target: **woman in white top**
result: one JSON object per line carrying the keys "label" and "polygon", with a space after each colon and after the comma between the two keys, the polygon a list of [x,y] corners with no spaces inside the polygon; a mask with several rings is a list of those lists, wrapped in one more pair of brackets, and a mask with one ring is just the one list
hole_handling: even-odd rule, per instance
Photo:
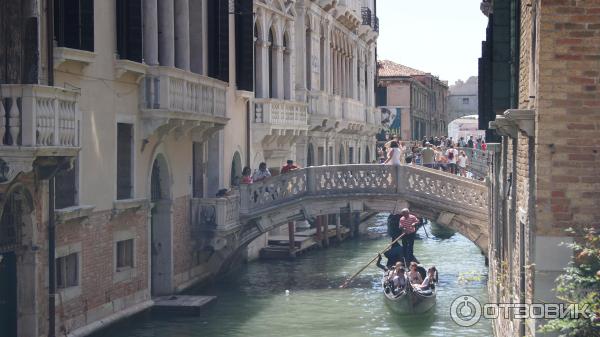
{"label": "woman in white top", "polygon": [[457,164],[459,168],[460,175],[464,177],[468,176],[467,175],[466,173],[467,161],[467,157],[465,152],[461,150],[459,155],[457,159]]}
{"label": "woman in white top", "polygon": [[384,163],[384,164],[391,165],[401,165],[402,156],[402,152],[399,148],[399,146],[398,142],[394,141],[391,144],[390,149],[388,152],[388,157]]}

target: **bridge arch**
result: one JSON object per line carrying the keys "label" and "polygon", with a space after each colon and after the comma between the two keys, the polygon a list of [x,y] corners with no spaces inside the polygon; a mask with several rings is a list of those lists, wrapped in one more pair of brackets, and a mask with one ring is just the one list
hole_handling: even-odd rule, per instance
{"label": "bridge arch", "polygon": [[240,213],[242,221],[246,223],[244,232],[240,234],[241,244],[247,243],[260,235],[292,220],[304,220],[341,211],[364,212],[389,212],[408,206],[413,213],[433,220],[460,233],[475,243],[487,255],[489,220],[488,216],[487,187],[485,183],[471,179],[459,177],[440,171],[408,165],[396,166],[372,165],[343,165],[310,167],[254,184],[241,187],[241,204]]}

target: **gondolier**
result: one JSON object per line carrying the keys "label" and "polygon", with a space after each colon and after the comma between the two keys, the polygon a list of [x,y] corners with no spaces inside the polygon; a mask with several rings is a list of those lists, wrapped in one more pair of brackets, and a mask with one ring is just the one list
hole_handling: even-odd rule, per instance
{"label": "gondolier", "polygon": [[402,238],[402,245],[404,248],[404,257],[406,261],[405,263],[409,263],[416,260],[414,256],[414,242],[416,234],[416,226],[419,222],[418,218],[411,214],[408,208],[404,208],[400,213],[401,215],[399,227],[400,227],[406,235]]}

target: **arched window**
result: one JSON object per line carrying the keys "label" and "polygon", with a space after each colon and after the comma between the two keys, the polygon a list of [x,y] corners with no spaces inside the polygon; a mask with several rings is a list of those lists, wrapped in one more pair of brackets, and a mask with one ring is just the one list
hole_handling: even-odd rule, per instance
{"label": "arched window", "polygon": [[307,167],[314,166],[314,148],[312,144],[310,144],[308,145],[307,158],[306,165]]}
{"label": "arched window", "polygon": [[276,73],[274,67],[275,66],[274,61],[274,39],[273,28],[269,29],[268,42],[268,53],[269,85],[269,97],[273,99],[275,92],[275,75]]}
{"label": "arched window", "polygon": [[311,60],[312,56],[311,51],[312,42],[311,35],[311,31],[310,27],[306,27],[306,47],[305,45],[306,52],[306,86],[308,90],[311,90],[312,76],[312,65]]}
{"label": "arched window", "polygon": [[284,90],[284,99],[291,99],[291,53],[288,33],[287,32],[284,34],[283,45],[284,49],[283,62],[283,66],[284,70],[283,74],[284,76],[283,80]]}
{"label": "arched window", "polygon": [[261,83],[259,76],[260,76],[259,67],[261,59],[259,61],[260,54],[258,26],[259,25],[255,24],[254,29],[254,85],[255,91],[258,97],[262,98],[262,90],[258,88]]}
{"label": "arched window", "polygon": [[231,186],[239,186],[241,180],[242,172],[242,163],[240,154],[236,151],[234,155],[232,160],[231,171]]}
{"label": "arched window", "polygon": [[325,33],[324,31],[322,37],[321,35],[320,44],[320,87],[321,91],[325,91],[325,84],[326,80],[325,75],[325,47],[326,49],[325,40]]}

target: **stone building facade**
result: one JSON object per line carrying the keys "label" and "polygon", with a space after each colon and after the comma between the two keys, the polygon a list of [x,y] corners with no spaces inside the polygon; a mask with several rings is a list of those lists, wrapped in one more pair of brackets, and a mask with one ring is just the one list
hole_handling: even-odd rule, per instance
{"label": "stone building facade", "polygon": [[[0,322],[3,336],[47,336],[54,326],[55,333],[81,337],[114,321],[150,307],[154,296],[168,295],[214,276],[245,256],[245,246],[240,243],[239,196],[236,190],[243,166],[257,167],[262,160],[277,169],[289,157],[305,165],[328,163],[366,162],[375,157],[374,137],[380,119],[374,104],[375,46],[378,30],[374,0],[318,1],[186,0],[54,0],[17,0],[3,3],[0,13],[0,173],[0,302],[9,318]],[[225,197],[214,198],[219,190],[233,188]]]}
{"label": "stone building facade", "polygon": [[478,80],[477,76],[473,76],[465,81],[459,80],[453,85],[451,85],[449,89],[448,106],[449,122],[465,116],[476,115],[478,114]]}
{"label": "stone building facade", "polygon": [[374,104],[375,54],[378,29],[375,0],[319,1],[300,1],[292,2],[256,0],[254,4],[255,15],[254,48],[256,97],[253,99],[251,165],[255,169],[263,160],[276,173],[288,158],[295,160],[302,166],[371,162],[375,157],[375,135],[378,130],[380,115]]}
{"label": "stone building facade", "polygon": [[398,129],[403,140],[420,140],[424,137],[434,137],[447,135],[447,126],[449,121],[448,108],[448,87],[447,83],[428,73],[389,61],[384,59],[378,63],[377,106],[381,107],[383,112],[382,121],[384,127]]}
{"label": "stone building facade", "polygon": [[[489,288],[491,301],[501,303],[555,303],[554,280],[572,259],[572,250],[560,244],[575,240],[565,230],[570,227],[598,226],[600,222],[598,205],[600,185],[598,142],[600,136],[598,102],[600,98],[600,51],[596,48],[600,32],[598,3],[591,1],[553,1],[549,0],[505,1],[494,0],[482,2],[482,8],[489,19],[487,34],[488,39],[483,46],[483,55],[480,61],[480,118],[489,120],[488,138],[500,137],[501,143],[489,147],[495,148],[494,179],[491,185],[493,198],[491,215]],[[494,322],[495,333],[499,336],[541,336],[537,329],[544,321],[531,319],[502,318]]]}

